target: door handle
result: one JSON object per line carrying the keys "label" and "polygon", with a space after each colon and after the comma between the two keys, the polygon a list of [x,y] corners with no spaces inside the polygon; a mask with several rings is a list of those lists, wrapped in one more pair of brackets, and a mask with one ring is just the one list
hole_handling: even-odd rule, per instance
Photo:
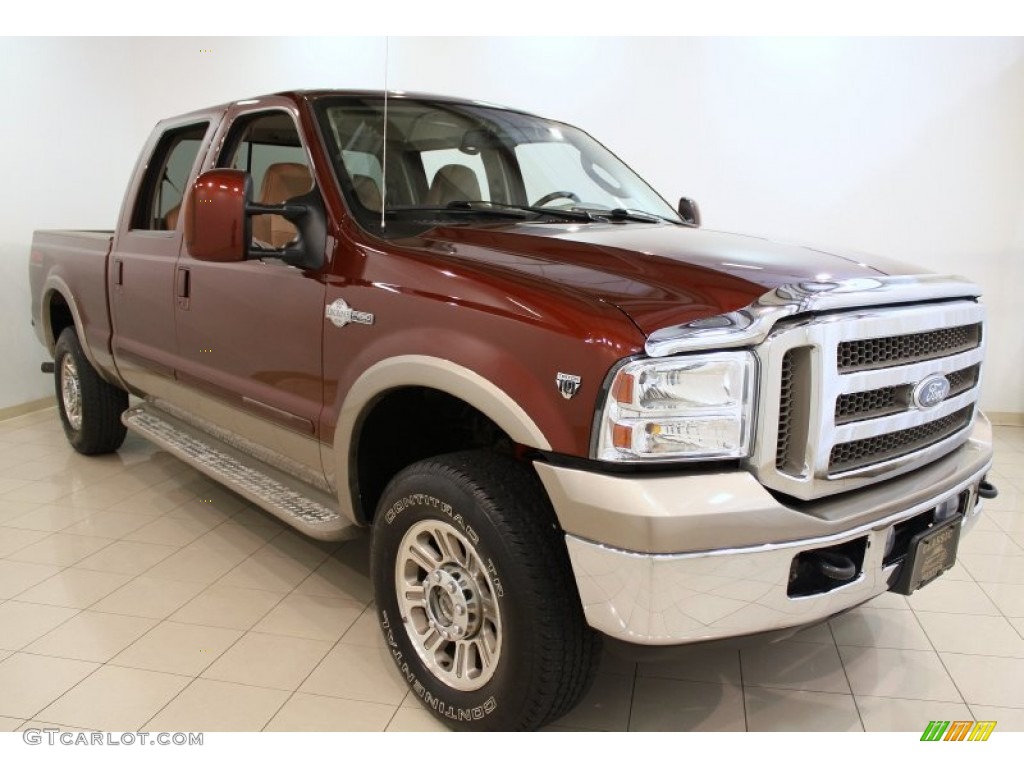
{"label": "door handle", "polygon": [[123,261],[120,259],[115,259],[113,265],[113,270],[114,276],[113,281],[115,286],[123,286]]}
{"label": "door handle", "polygon": [[188,310],[190,301],[191,279],[190,269],[186,267],[178,267],[176,277],[176,298],[178,307],[184,310]]}

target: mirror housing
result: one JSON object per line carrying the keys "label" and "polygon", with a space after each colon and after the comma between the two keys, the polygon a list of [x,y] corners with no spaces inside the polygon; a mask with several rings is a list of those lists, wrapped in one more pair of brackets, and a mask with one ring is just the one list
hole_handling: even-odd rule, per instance
{"label": "mirror housing", "polygon": [[700,227],[701,221],[699,207],[695,200],[685,197],[681,197],[678,204],[677,211],[685,224],[694,227]]}
{"label": "mirror housing", "polygon": [[[252,178],[248,172],[230,169],[213,169],[200,175],[190,189],[185,202],[185,243],[189,255],[197,260],[217,262],[238,262],[250,258],[275,258],[300,269],[318,269],[323,265],[326,240],[326,225],[323,204],[315,187],[308,192],[285,203],[272,205],[252,202]],[[253,248],[251,217],[255,215],[279,215],[296,225],[299,235],[298,240],[282,249]]]}
{"label": "mirror housing", "polygon": [[190,256],[198,260],[220,262],[244,261],[251,237],[249,219],[246,214],[246,208],[251,196],[251,177],[243,171],[227,169],[214,169],[200,175],[190,189],[186,201],[184,236],[187,250]]}
{"label": "mirror housing", "polygon": [[279,215],[294,225],[297,231],[297,238],[280,249],[265,249],[254,247],[249,248],[249,257],[279,259],[284,263],[303,270],[317,270],[323,265],[326,242],[326,221],[321,198],[315,187],[304,194],[293,198],[284,203],[276,204],[246,203],[245,210],[247,217],[255,215]]}

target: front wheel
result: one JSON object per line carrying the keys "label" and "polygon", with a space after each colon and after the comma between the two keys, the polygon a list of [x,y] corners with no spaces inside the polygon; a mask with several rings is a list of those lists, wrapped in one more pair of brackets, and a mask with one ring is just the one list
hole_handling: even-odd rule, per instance
{"label": "front wheel", "polygon": [[513,730],[538,728],[568,711],[584,694],[592,678],[599,652],[598,636],[586,626],[562,538],[546,496],[533,472],[509,458],[479,450],[423,460],[401,471],[386,488],[374,524],[371,568],[379,618],[391,656],[417,697],[440,721],[459,730]]}
{"label": "front wheel", "polygon": [[88,361],[74,329],[69,327],[62,331],[55,346],[54,367],[56,397],[65,435],[74,449],[82,454],[93,455],[116,451],[124,441],[126,429],[119,418],[128,405],[128,394],[103,380]]}

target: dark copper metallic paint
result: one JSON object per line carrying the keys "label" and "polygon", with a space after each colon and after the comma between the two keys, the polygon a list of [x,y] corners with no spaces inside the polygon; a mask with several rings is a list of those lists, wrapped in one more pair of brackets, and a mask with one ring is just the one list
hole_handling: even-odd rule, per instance
{"label": "dark copper metallic paint", "polygon": [[[298,92],[262,97],[253,104],[225,105],[163,123],[148,144],[127,194],[113,253],[125,259],[123,290],[111,290],[116,363],[126,372],[141,359],[173,368],[177,378],[242,409],[304,435],[314,434],[330,450],[346,393],[359,375],[378,362],[399,355],[426,355],[448,360],[477,372],[516,400],[541,429],[556,452],[587,456],[593,415],[606,373],[621,358],[642,352],[645,335],[658,328],[738,309],[780,283],[877,275],[878,271],[855,260],[758,239],[666,224],[514,224],[445,226],[405,240],[382,239],[364,230],[349,215],[312,112],[311,100],[338,92]],[[295,118],[326,213],[328,246],[322,269],[306,272],[269,261],[204,262],[178,251],[180,233],[128,233],[128,217],[147,160],[162,130],[206,118],[214,124],[202,148],[200,172],[213,170],[233,119],[265,109],[283,110]],[[78,280],[94,344],[105,348],[105,298],[83,285]],[[373,325],[334,326],[324,318],[324,306],[338,298],[376,318]],[[191,270],[191,305],[187,311],[174,308],[173,271],[176,263]],[[559,396],[554,380],[559,371],[580,376],[583,386],[571,401]],[[214,253],[233,252],[238,221],[229,216],[212,247]],[[196,210],[190,237],[205,241],[216,222],[203,221]],[[48,261],[56,269],[79,270],[55,257]],[[64,248],[62,243],[36,242],[39,250]],[[98,246],[89,250],[97,265],[104,263]]]}

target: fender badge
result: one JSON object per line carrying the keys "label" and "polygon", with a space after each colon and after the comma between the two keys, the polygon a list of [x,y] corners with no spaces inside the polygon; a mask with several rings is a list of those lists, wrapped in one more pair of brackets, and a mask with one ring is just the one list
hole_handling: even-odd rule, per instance
{"label": "fender badge", "polygon": [[375,319],[373,314],[354,310],[344,300],[339,298],[327,306],[325,316],[337,327],[343,327],[350,323],[354,323],[368,325],[373,325]]}
{"label": "fender badge", "polygon": [[581,386],[581,378],[580,376],[558,372],[556,376],[556,386],[563,398],[570,399],[578,392]]}

